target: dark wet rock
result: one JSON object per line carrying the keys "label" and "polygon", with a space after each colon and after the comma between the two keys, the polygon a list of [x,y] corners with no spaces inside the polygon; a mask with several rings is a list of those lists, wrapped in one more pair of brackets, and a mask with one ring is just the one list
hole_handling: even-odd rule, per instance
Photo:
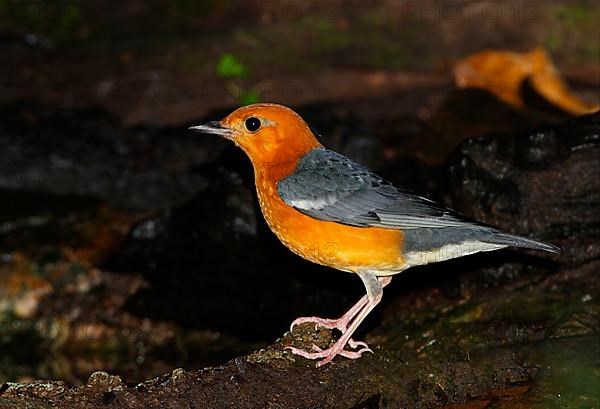
{"label": "dark wet rock", "polygon": [[[83,387],[58,390],[51,383],[7,384],[0,389],[0,405],[22,407],[24,402],[62,407],[263,407],[269,404],[285,407],[430,407],[465,403],[473,405],[532,402],[543,408],[563,404],[581,408],[594,395],[599,353],[598,215],[598,115],[575,119],[556,126],[511,134],[494,134],[464,142],[447,169],[439,166],[431,177],[431,168],[414,159],[401,165],[384,160],[383,175],[420,191],[433,191],[436,199],[443,198],[467,215],[517,233],[530,235],[562,245],[566,254],[551,259],[542,254],[507,251],[484,254],[410,270],[397,277],[386,290],[382,304],[366,321],[356,339],[365,337],[376,353],[353,362],[340,357],[323,369],[284,350],[289,345],[309,348],[314,342],[324,348],[332,343],[336,334],[304,325],[284,334],[291,320],[299,315],[337,316],[364,292],[360,280],[348,274],[317,267],[288,252],[268,230],[257,207],[250,166],[240,152],[226,147],[215,164],[212,159],[192,170],[211,182],[195,191],[191,200],[137,220],[123,243],[104,262],[97,281],[90,273],[67,272],[75,277],[69,291],[58,286],[41,303],[44,318],[67,317],[73,335],[81,328],[93,328],[98,338],[67,338],[68,343],[86,347],[96,342],[98,349],[131,345],[136,359],[156,359],[170,349],[175,358],[154,368],[152,374],[166,374],[134,386],[123,383],[133,378],[122,364],[123,355],[75,371],[85,379],[90,372],[103,368],[115,374],[95,372]],[[355,121],[344,113],[313,122],[335,137],[329,142],[352,156],[352,128],[341,129],[339,123]],[[66,215],[93,215],[100,206],[97,201],[73,200],[73,208],[62,213],[59,195],[43,196],[56,220],[67,220]],[[13,207],[2,226],[24,233],[33,231],[28,216],[42,214],[43,206]],[[558,398],[556,391],[567,390],[574,381],[578,392]],[[197,371],[188,369],[220,363],[239,355],[223,366]],[[247,356],[240,356],[283,335],[281,340]],[[11,346],[25,338],[10,336]],[[365,163],[381,159],[365,156]],[[212,339],[197,342],[194,336]],[[188,367],[167,373],[175,366]],[[15,225],[14,220],[24,220],[21,227]]]}
{"label": "dark wet rock", "polygon": [[120,271],[143,271],[149,285],[129,301],[130,308],[137,313],[175,321],[186,326],[215,329],[237,334],[253,340],[272,341],[299,314],[321,314],[333,311],[340,312],[362,293],[360,280],[348,274],[325,269],[307,262],[292,254],[280,244],[268,229],[258,209],[253,187],[242,181],[238,173],[229,170],[215,168],[204,172],[211,178],[211,186],[197,195],[185,205],[168,210],[155,217],[141,221],[133,227],[129,236],[118,251],[106,261],[105,268]]}
{"label": "dark wet rock", "polygon": [[417,121],[410,117],[391,118],[380,124],[382,134],[400,135],[396,148],[400,154],[409,154],[430,165],[442,165],[463,140],[492,132],[512,132],[546,124],[551,124],[559,122],[563,117],[519,109],[502,101],[487,91],[476,89],[456,89],[444,91],[449,95],[427,121]]}
{"label": "dark wet rock", "polygon": [[[343,361],[324,370],[305,365],[288,358],[289,352],[258,364],[255,356],[237,358],[222,367],[200,371],[186,371],[180,370],[122,390],[115,390],[110,383],[92,388],[86,387],[71,390],[48,401],[57,406],[68,404],[72,407],[96,407],[155,408],[193,406],[211,408],[263,408],[267,403],[273,406],[300,408],[329,407],[335,408],[363,407],[368,402],[378,399],[387,407],[409,407],[422,408],[472,400],[486,400],[494,395],[481,391],[496,389],[500,390],[510,388],[530,380],[536,369],[523,367],[508,351],[468,362],[454,362],[424,371],[381,350],[377,355],[367,357],[359,362]],[[10,387],[1,396],[9,402],[39,397],[35,387],[19,393]]]}
{"label": "dark wet rock", "polygon": [[85,386],[102,391],[108,393],[115,391],[122,390],[125,386],[120,376],[115,376],[111,375],[104,371],[98,371],[91,374]]}
{"label": "dark wet rock", "polygon": [[470,139],[463,144],[450,164],[451,206],[478,220],[500,227],[510,232],[532,236],[562,246],[565,253],[555,259],[565,265],[582,263],[600,257],[600,215],[597,210],[600,204],[600,112],[566,121],[560,125],[511,134],[491,134],[480,138]]}
{"label": "dark wet rock", "polygon": [[[435,290],[410,293],[395,301],[401,305],[388,306],[383,326],[368,338],[375,348],[375,355],[368,354],[356,362],[339,358],[332,364],[320,369],[314,368],[314,363],[292,355],[282,348],[289,345],[308,347],[314,342],[323,347],[332,343],[330,331],[314,331],[309,324],[300,326],[292,333],[286,334],[282,341],[250,355],[237,358],[222,366],[198,371],[177,370],[134,386],[126,386],[116,377],[103,372],[93,373],[86,386],[48,395],[48,382],[39,382],[24,386],[9,384],[3,388],[0,398],[8,404],[39,401],[58,406],[81,407],[149,408],[187,406],[237,408],[260,408],[268,404],[297,408],[330,407],[336,408],[365,407],[370,402],[377,401],[385,407],[425,408],[464,403],[483,406],[492,399],[501,407],[510,407],[516,402],[535,402],[542,407],[551,407],[559,402],[578,407],[594,396],[594,371],[600,351],[596,319],[599,312],[595,298],[581,300],[579,305],[563,311],[536,307],[542,305],[534,294],[543,295],[558,282],[575,278],[570,274],[557,273],[537,287],[521,283],[517,288],[528,296],[513,294],[513,299],[506,299],[508,288],[499,288],[478,294],[466,294],[463,301],[447,299]],[[518,328],[500,331],[499,326],[489,324],[511,320],[532,329],[529,333]],[[573,293],[565,286],[551,296],[552,302],[568,303]],[[558,329],[573,328],[573,322],[569,317],[592,326],[583,331],[559,333]],[[579,280],[588,283],[594,292],[594,269],[579,273]],[[529,308],[514,301],[530,298]],[[568,385],[577,384],[577,390],[569,393]],[[478,328],[490,328],[494,333],[479,332]],[[511,306],[520,313],[515,315],[506,311]],[[561,391],[560,396],[547,390]],[[394,311],[404,315],[396,318]]]}
{"label": "dark wet rock", "polygon": [[56,407],[51,402],[69,390],[68,386],[64,382],[58,381],[36,381],[28,384],[17,384],[5,383],[0,389],[0,407],[5,408],[20,408],[25,407],[35,409],[43,409]]}
{"label": "dark wet rock", "polygon": [[[0,360],[0,376],[23,382],[38,378],[57,378],[79,386],[94,371],[100,369],[116,372],[129,382],[141,381],[169,370],[175,365],[181,365],[184,358],[186,368],[198,368],[221,363],[226,360],[254,349],[259,345],[212,330],[188,330],[171,323],[133,315],[124,308],[126,301],[146,283],[139,274],[115,274],[87,267],[74,261],[58,260],[36,263],[22,256],[12,256],[13,261],[0,263],[0,348],[3,354]],[[103,378],[93,377],[88,384]]]}
{"label": "dark wet rock", "polygon": [[194,167],[215,161],[223,151],[225,143],[217,138],[207,138],[192,134],[184,128],[174,128],[151,126],[123,129],[115,119],[102,112],[94,111],[71,112],[54,110],[30,103],[14,103],[0,107],[0,150],[5,153],[0,158],[0,188],[99,197],[117,207],[142,210],[165,208],[186,201],[196,192],[206,186],[208,182],[202,174],[194,171]]}
{"label": "dark wet rock", "polygon": [[[232,145],[215,136],[192,133],[185,127],[170,127],[155,125],[124,127],[113,117],[102,111],[68,111],[52,109],[34,103],[20,102],[0,106],[0,149],[5,153],[0,160],[0,188],[12,191],[78,197],[94,197],[113,206],[130,210],[156,210],[169,208],[185,202],[198,192],[210,185],[211,181],[203,171],[205,166],[211,166],[218,162],[234,169],[239,165],[241,153],[235,151]],[[371,136],[368,125],[347,108],[330,111],[320,105],[305,109],[306,120],[323,134],[323,139],[327,144],[372,166],[379,162],[379,145]],[[212,112],[209,119],[221,119],[230,112]]]}

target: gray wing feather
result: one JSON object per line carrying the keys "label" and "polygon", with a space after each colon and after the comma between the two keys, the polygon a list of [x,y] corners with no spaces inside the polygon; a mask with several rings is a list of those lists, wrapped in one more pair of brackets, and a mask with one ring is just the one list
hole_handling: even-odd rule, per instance
{"label": "gray wing feather", "polygon": [[359,164],[344,156],[324,148],[317,148],[305,155],[299,162],[295,171],[278,183],[278,192],[283,201],[303,213],[320,220],[333,221],[354,226],[366,227],[370,226],[397,229],[438,228],[464,226],[483,226],[468,220],[457,213],[443,207],[427,199],[399,189]]}

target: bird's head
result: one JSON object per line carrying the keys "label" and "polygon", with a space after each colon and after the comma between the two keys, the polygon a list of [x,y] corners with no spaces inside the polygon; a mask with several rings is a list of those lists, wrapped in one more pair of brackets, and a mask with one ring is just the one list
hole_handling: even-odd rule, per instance
{"label": "bird's head", "polygon": [[316,147],[321,146],[313,133],[301,117],[291,109],[281,105],[273,104],[253,104],[236,110],[220,121],[215,121],[189,128],[204,133],[216,134],[232,141],[248,155],[255,167],[274,166],[295,162],[303,155]]}

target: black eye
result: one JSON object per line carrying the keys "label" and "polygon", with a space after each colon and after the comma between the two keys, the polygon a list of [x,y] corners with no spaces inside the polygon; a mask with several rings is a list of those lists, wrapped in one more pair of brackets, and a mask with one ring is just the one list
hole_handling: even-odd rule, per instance
{"label": "black eye", "polygon": [[250,117],[245,120],[245,126],[248,131],[253,132],[257,131],[260,127],[261,123],[259,119],[255,117]]}

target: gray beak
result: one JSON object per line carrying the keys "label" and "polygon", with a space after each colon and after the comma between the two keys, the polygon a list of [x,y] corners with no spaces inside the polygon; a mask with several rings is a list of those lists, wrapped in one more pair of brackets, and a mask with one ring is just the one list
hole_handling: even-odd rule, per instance
{"label": "gray beak", "polygon": [[202,133],[213,134],[219,135],[224,137],[230,139],[233,133],[232,129],[228,128],[224,126],[218,121],[212,121],[205,124],[200,125],[187,128],[191,130]]}

